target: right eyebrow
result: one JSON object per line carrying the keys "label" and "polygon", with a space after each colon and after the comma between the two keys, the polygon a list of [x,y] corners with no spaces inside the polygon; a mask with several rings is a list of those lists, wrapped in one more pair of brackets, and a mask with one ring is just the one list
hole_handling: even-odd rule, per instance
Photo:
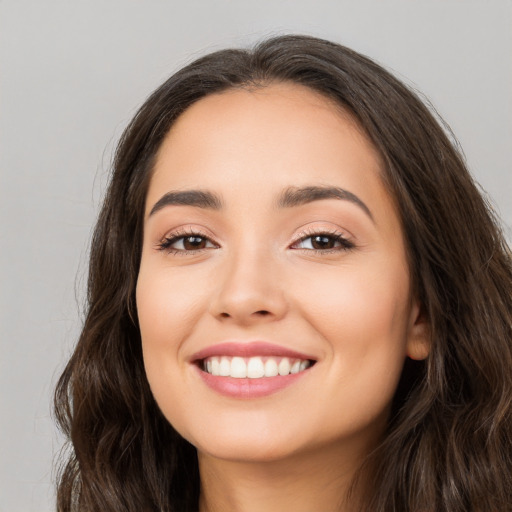
{"label": "right eyebrow", "polygon": [[292,187],[285,189],[279,198],[278,203],[278,207],[294,207],[320,200],[327,199],[332,199],[345,200],[355,204],[364,211],[373,222],[374,220],[373,215],[368,207],[358,196],[347,190],[338,187],[326,186],[307,186],[305,187]]}
{"label": "right eyebrow", "polygon": [[168,205],[179,205],[190,206],[208,209],[219,210],[223,207],[222,202],[219,196],[209,191],[197,190],[188,190],[184,191],[171,191],[165,194],[155,203],[150,212],[149,217]]}

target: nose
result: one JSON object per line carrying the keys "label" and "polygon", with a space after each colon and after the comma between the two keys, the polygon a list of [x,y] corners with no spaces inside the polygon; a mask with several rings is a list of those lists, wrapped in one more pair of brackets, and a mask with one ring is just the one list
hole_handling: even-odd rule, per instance
{"label": "nose", "polygon": [[273,261],[271,255],[258,253],[250,255],[241,255],[230,258],[223,262],[224,268],[220,269],[216,278],[218,285],[217,291],[210,304],[211,314],[219,320],[245,326],[261,323],[272,322],[283,318],[288,308],[282,282],[279,278],[279,271],[277,263]]}

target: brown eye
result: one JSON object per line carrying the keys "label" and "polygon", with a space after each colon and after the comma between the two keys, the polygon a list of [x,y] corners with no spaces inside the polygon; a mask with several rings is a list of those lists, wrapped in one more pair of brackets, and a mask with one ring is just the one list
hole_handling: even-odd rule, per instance
{"label": "brown eye", "polygon": [[318,234],[309,235],[302,238],[291,247],[294,249],[298,249],[322,252],[335,251],[341,251],[350,249],[354,247],[354,244],[348,240],[341,234],[318,233]]}
{"label": "brown eye", "polygon": [[186,237],[183,237],[182,245],[184,250],[194,250],[203,249],[207,247],[207,239],[203,237],[197,236],[190,236]]}
{"label": "brown eye", "polygon": [[197,251],[214,248],[218,247],[207,237],[198,234],[192,234],[188,235],[181,235],[171,236],[163,240],[158,246],[160,250],[166,250],[175,253],[181,253]]}
{"label": "brown eye", "polygon": [[311,244],[312,248],[316,250],[320,250],[331,249],[335,247],[337,242],[338,244],[340,243],[331,236],[321,235],[311,236]]}

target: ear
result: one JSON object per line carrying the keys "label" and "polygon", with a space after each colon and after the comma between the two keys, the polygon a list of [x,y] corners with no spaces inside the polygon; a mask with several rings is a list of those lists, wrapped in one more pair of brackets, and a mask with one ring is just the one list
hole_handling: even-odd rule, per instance
{"label": "ear", "polygon": [[430,352],[431,346],[431,333],[429,321],[422,305],[416,300],[415,300],[411,309],[411,315],[410,315],[406,350],[406,354],[410,359],[417,360],[423,360],[427,358]]}

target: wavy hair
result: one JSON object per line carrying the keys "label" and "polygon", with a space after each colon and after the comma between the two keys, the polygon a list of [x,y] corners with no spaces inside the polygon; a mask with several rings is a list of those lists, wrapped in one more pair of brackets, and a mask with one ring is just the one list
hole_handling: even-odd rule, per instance
{"label": "wavy hair", "polygon": [[146,100],[122,135],[115,155],[111,180],[93,236],[90,259],[86,317],[77,346],[58,383],[55,394],[56,418],[69,440],[70,451],[59,472],[57,501],[59,512],[194,511],[198,508],[199,480],[196,450],[171,427],[158,409],[145,376],[135,301],[135,290],[141,255],[144,202],[156,154],[174,121],[192,104],[207,95],[241,87],[262,87],[275,81],[301,84],[334,100],[356,119],[382,157],[382,178],[397,207],[404,232],[413,286],[430,324],[431,352],[426,362],[406,361],[385,438],[360,471],[372,481],[359,510],[369,512],[504,512],[512,507],[512,255],[493,213],[470,177],[460,152],[443,125],[411,90],[371,60],[341,45],[312,37],[287,35],[264,41],[251,50],[224,50],[202,57],[173,75]]}

